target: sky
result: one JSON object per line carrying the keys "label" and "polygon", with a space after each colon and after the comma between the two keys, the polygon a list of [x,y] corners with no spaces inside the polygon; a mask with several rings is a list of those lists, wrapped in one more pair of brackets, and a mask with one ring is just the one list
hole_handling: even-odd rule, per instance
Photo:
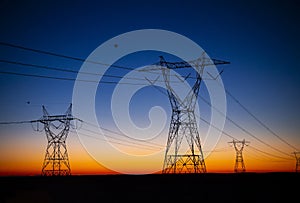
{"label": "sky", "polygon": [[[230,62],[230,64],[217,67],[219,71],[224,70],[221,76],[225,89],[236,99],[227,94],[227,119],[224,128],[225,132],[240,140],[244,139],[251,142],[243,152],[247,171],[295,171],[295,159],[291,153],[300,148],[299,125],[300,81],[298,60],[300,56],[299,47],[299,4],[295,1],[188,1],[31,1],[7,1],[0,2],[0,42],[8,43],[39,50],[85,59],[100,45],[110,39],[126,32],[144,29],[158,29],[171,31],[187,37],[199,45],[210,57]],[[141,128],[147,127],[150,122],[148,116],[149,110],[155,106],[160,106],[165,110],[166,120],[160,135],[153,140],[151,133],[143,135],[147,142],[138,142],[124,137],[114,122],[110,107],[112,95],[116,85],[103,83],[98,85],[95,109],[98,121],[104,129],[109,129],[105,133],[119,154],[106,151],[101,146],[107,141],[97,139],[97,129],[83,123],[81,129],[92,146],[88,147],[81,137],[72,129],[67,140],[67,146],[72,174],[103,174],[120,172],[131,173],[147,173],[162,168],[164,153],[171,114],[171,108],[168,98],[154,87],[147,87],[140,90],[131,98],[129,109],[130,115],[134,123]],[[50,114],[63,114],[71,102],[75,82],[71,81],[4,74],[8,72],[56,77],[76,78],[76,73],[72,73],[33,68],[2,62],[4,60],[79,71],[84,62],[42,54],[0,45],[0,95],[0,122],[13,121],[25,121],[39,119],[42,115],[41,105],[45,105]],[[0,125],[0,175],[33,175],[40,174],[47,144],[45,132],[35,132],[30,124]],[[226,135],[222,135],[213,152],[203,149],[208,172],[233,172],[235,153],[234,148],[227,143],[233,140]],[[164,55],[166,60],[175,61],[180,58],[167,54],[154,51],[144,51],[127,55],[114,63],[116,65],[135,68],[159,62],[159,55]],[[209,120],[211,109],[199,98],[201,116]],[[110,67],[106,73],[123,77],[131,71]],[[207,131],[207,124],[199,122],[199,132],[203,137]],[[263,126],[241,107],[239,103],[259,119],[268,129]],[[207,90],[203,84],[199,93],[209,100]],[[102,81],[119,82],[119,78],[105,77]],[[156,148],[146,149],[150,142],[156,143]],[[270,130],[281,138],[274,136]]]}

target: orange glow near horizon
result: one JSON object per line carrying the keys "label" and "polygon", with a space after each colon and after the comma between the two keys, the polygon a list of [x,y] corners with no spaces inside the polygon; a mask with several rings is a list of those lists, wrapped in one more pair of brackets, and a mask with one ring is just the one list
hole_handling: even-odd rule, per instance
{"label": "orange glow near horizon", "polygon": [[[40,175],[42,167],[46,145],[45,138],[43,137],[37,137],[36,140],[28,140],[24,138],[21,138],[17,140],[13,139],[6,140],[5,142],[0,143],[0,176],[21,175]],[[99,163],[93,158],[88,153],[82,145],[77,137],[73,136],[68,138],[68,150],[71,172],[74,175],[112,174],[118,174],[118,172],[109,169]],[[265,156],[257,156],[260,154],[254,154],[253,151],[249,151],[245,150],[243,155],[247,172],[295,172],[295,161],[291,156],[291,160],[278,160]],[[217,151],[210,154],[205,161],[208,173],[232,173],[234,168],[235,160],[235,153],[234,149],[229,147],[226,151]],[[138,162],[127,160],[118,160],[118,157],[112,157],[112,162],[118,164],[126,170],[130,170],[134,173],[143,173],[142,166],[146,169],[163,166],[163,157],[146,162]],[[222,148],[220,145],[215,148]],[[138,170],[134,169],[136,168],[141,168]],[[45,143],[42,146],[41,143]],[[158,170],[156,173],[160,173]]]}
{"label": "orange glow near horizon", "polygon": [[[40,175],[42,163],[43,159],[35,159],[31,159],[10,161],[5,161],[1,160],[0,171],[0,176],[13,175]],[[98,163],[92,158],[87,154],[81,153],[81,158],[72,158],[72,155],[70,158],[71,171],[73,175],[77,175],[118,174],[117,172],[108,169]],[[266,161],[256,160],[244,157],[247,172],[293,172],[295,165],[294,161],[284,162]],[[206,161],[207,172],[212,173],[232,173],[234,166],[234,160],[233,153],[229,151],[228,155],[230,156],[224,155],[222,157],[215,155],[211,155]],[[152,164],[139,163],[135,163],[145,165],[145,168]],[[141,171],[135,171],[138,173],[144,173]],[[131,171],[135,172],[134,170]]]}

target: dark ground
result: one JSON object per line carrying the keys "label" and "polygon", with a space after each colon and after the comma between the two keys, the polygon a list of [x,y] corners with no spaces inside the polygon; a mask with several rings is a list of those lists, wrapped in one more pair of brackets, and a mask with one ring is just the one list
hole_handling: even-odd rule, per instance
{"label": "dark ground", "polygon": [[103,202],[201,202],[296,202],[299,196],[299,187],[300,173],[255,173],[233,174],[218,174],[208,173],[206,174],[172,175],[118,175],[84,176],[52,177],[42,177],[38,176],[30,177],[0,177],[0,202]]}

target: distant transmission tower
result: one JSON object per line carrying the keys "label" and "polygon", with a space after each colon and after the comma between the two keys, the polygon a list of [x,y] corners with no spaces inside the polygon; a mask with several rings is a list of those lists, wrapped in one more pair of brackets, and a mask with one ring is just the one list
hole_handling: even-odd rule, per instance
{"label": "distant transmission tower", "polygon": [[[196,105],[204,68],[207,65],[227,64],[230,63],[218,60],[212,60],[208,58],[201,57],[198,59],[188,63],[186,62],[179,62],[175,63],[171,62],[166,62],[161,55],[159,64],[160,67],[151,68],[151,67],[144,69],[149,71],[154,70],[161,70],[163,75],[169,99],[171,104],[172,112],[164,161],[162,173],[206,173],[206,167],[203,154],[194,111]],[[170,84],[170,69],[192,68],[191,63],[196,70],[196,77],[191,91],[187,93],[186,97],[184,99],[180,98]],[[182,141],[184,137],[187,142],[189,150],[181,149],[182,145]]]}
{"label": "distant transmission tower", "polygon": [[299,167],[300,163],[300,152],[294,152],[295,157],[296,159],[296,163],[295,172],[299,172],[300,171]]}
{"label": "distant transmission tower", "polygon": [[43,116],[40,120],[32,121],[38,124],[39,122],[44,125],[43,130],[45,131],[48,142],[45,155],[44,162],[42,168],[42,176],[58,176],[71,175],[71,171],[69,161],[66,144],[66,140],[71,126],[71,121],[77,119],[72,116],[72,105],[71,103],[64,115],[49,115],[49,114],[44,106],[42,106]]}
{"label": "distant transmission tower", "polygon": [[241,172],[246,172],[246,170],[244,162],[242,153],[244,148],[244,146],[249,146],[247,145],[249,142],[244,140],[242,141],[233,140],[234,141],[228,143],[234,144],[232,145],[234,146],[236,153],[236,159],[235,163],[234,172],[238,173]]}

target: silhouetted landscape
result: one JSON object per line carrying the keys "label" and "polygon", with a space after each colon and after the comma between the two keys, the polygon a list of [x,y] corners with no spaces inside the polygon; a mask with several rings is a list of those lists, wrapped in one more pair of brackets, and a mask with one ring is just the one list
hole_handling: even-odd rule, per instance
{"label": "silhouetted landscape", "polygon": [[33,176],[15,177],[17,176],[5,177],[1,177],[1,197],[0,195],[1,202],[184,202],[190,201],[197,202],[201,202],[205,201],[214,202],[218,201],[223,202],[290,202],[294,199],[297,199],[297,187],[300,175],[297,173],[257,173],[227,174],[207,173],[205,174],[184,174],[162,175],[158,174],[148,175],[95,175],[55,177]]}

